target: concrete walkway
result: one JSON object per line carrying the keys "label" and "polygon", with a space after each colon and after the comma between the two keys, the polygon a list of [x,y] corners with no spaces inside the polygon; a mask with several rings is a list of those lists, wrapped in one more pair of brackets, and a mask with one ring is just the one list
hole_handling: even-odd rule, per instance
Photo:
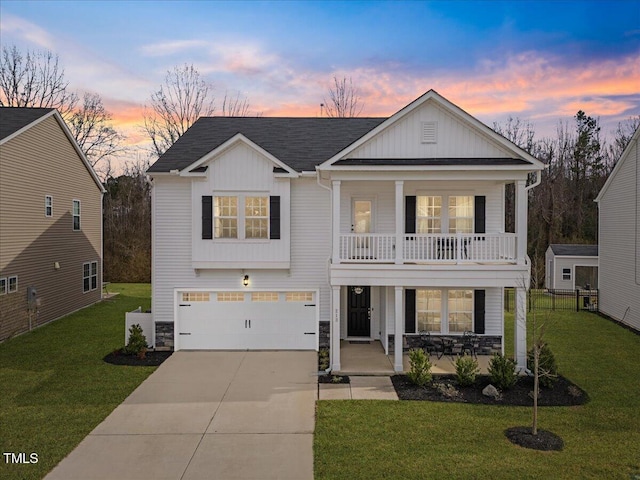
{"label": "concrete walkway", "polygon": [[350,384],[319,384],[319,400],[399,400],[389,376],[350,376]]}
{"label": "concrete walkway", "polygon": [[176,352],[166,361],[99,425],[45,479],[49,480],[96,479],[136,479],[147,478],[173,480],[218,479],[313,479],[313,442],[315,403],[317,397],[316,352]]}

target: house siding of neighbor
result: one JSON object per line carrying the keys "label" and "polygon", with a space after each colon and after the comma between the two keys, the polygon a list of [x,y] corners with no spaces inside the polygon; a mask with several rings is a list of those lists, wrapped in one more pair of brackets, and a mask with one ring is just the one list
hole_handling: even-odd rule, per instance
{"label": "house siding of neighbor", "polygon": [[588,286],[592,289],[598,289],[598,245],[591,245],[550,244],[545,255],[545,287],[548,289],[571,290]]}
{"label": "house siding of neighbor", "polygon": [[[503,288],[516,286],[518,302],[524,303],[530,268],[526,254],[527,189],[527,175],[541,171],[543,164],[431,90],[389,118],[201,118],[147,171],[152,181],[152,311],[156,346],[180,349],[313,349],[330,346],[332,370],[341,369],[340,342],[345,339],[380,341],[385,353],[394,352],[394,369],[402,371],[402,350],[425,330],[442,337],[461,337],[464,330],[473,330],[491,347],[501,349],[504,335]],[[516,183],[516,231],[505,232],[505,184]],[[525,366],[526,308],[516,314],[516,357],[520,368]]]}
{"label": "house siding of neighbor", "polygon": [[55,110],[2,107],[0,111],[1,126],[0,147],[0,340],[19,334],[101,300],[102,258],[102,185],[75,143],[61,117]]}
{"label": "house siding of neighbor", "polygon": [[640,166],[638,140],[640,133],[638,128],[596,199],[599,207],[599,235],[600,257],[599,280],[599,310],[612,318],[640,331]]}

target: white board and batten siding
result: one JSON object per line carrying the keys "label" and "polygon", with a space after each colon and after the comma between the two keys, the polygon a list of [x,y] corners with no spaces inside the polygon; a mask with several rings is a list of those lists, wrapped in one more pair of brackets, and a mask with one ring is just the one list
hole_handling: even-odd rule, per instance
{"label": "white board and batten siding", "polygon": [[[347,158],[459,158],[463,157],[480,158],[510,158],[514,153],[509,152],[487,136],[481,134],[464,121],[444,111],[433,102],[428,102],[413,111],[384,131],[349,154]],[[436,124],[435,141],[423,141],[423,124],[432,122]]]}
{"label": "white board and batten siding", "polygon": [[[290,256],[290,178],[277,178],[273,174],[274,163],[251,147],[241,143],[224,152],[208,163],[208,170],[206,178],[194,180],[192,191],[192,260],[194,268],[289,268]],[[280,196],[281,239],[277,240],[261,239],[250,239],[239,241],[232,239],[202,239],[201,230],[202,196]],[[238,203],[238,209],[242,209],[242,203]],[[240,231],[243,225],[238,225]]]}
{"label": "white board and batten siding", "polygon": [[640,154],[638,146],[639,131],[637,131],[600,195],[599,202],[599,311],[640,331]]}

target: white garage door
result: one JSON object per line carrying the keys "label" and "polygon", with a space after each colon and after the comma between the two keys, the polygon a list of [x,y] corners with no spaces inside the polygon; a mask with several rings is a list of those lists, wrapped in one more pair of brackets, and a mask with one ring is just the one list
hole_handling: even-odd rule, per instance
{"label": "white garage door", "polygon": [[226,291],[186,291],[177,293],[177,316],[175,336],[175,350],[198,349],[292,349],[313,350],[317,348],[318,325],[317,316],[316,293],[309,291],[230,292]]}

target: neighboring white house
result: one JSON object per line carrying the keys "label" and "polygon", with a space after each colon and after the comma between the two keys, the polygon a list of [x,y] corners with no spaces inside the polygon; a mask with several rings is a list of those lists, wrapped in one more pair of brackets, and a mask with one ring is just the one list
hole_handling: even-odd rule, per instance
{"label": "neighboring white house", "polygon": [[584,288],[588,286],[592,289],[598,289],[598,245],[591,245],[551,244],[546,251],[546,256],[545,288],[550,289],[573,290],[577,288]]}
{"label": "neighboring white house", "polygon": [[599,243],[600,249],[599,290],[599,311],[640,331],[640,166],[638,142],[640,127],[635,133],[596,199],[599,207]]}
{"label": "neighboring white house", "polygon": [[[515,349],[518,366],[526,366],[526,288],[530,274],[527,246],[527,204],[528,174],[539,173],[545,165],[432,90],[388,118],[251,118],[201,117],[148,171],[152,181],[152,313],[156,328],[155,343],[173,333],[174,349],[317,349],[321,345],[331,346],[331,369],[341,370],[341,339],[380,341],[386,354],[393,351],[394,369],[402,371],[402,348],[418,338],[418,332],[428,330],[435,336],[460,336],[466,331],[476,331],[484,345],[504,345],[503,289],[515,286],[519,305],[515,321]],[[516,232],[505,232],[505,185],[516,184]]]}

